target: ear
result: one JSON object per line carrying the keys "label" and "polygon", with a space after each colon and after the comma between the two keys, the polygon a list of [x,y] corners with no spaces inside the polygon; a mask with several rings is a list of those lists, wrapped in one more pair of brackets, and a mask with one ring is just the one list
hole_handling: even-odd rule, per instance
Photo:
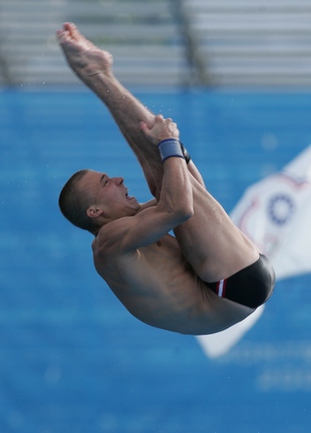
{"label": "ear", "polygon": [[96,218],[102,214],[103,212],[103,210],[95,206],[92,206],[88,208],[86,212],[88,216],[88,217],[92,218]]}

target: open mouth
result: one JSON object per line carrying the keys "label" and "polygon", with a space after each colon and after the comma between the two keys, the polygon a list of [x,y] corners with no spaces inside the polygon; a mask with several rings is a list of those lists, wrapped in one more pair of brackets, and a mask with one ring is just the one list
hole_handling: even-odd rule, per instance
{"label": "open mouth", "polygon": [[127,190],[125,196],[126,194],[126,199],[130,200],[131,198],[132,200],[133,196],[129,196],[128,191]]}

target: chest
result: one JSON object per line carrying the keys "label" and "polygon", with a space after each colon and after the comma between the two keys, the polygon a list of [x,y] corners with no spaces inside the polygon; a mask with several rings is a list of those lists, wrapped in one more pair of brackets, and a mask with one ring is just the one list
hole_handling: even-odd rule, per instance
{"label": "chest", "polygon": [[167,235],[157,242],[153,244],[141,248],[131,253],[114,257],[106,261],[101,262],[100,258],[94,258],[95,266],[98,272],[106,281],[113,291],[129,291],[133,294],[134,293],[150,292],[154,291],[160,293],[163,287],[169,285],[174,285],[178,286],[185,275],[191,273],[191,269],[181,253],[178,243],[174,237]]}

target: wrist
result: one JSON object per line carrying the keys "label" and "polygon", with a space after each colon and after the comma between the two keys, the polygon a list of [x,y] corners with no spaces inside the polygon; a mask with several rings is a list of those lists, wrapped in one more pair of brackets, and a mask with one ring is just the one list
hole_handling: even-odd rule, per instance
{"label": "wrist", "polygon": [[178,157],[184,159],[185,159],[179,140],[174,138],[170,138],[160,141],[157,146],[159,150],[162,161],[163,162],[167,159],[173,157]]}

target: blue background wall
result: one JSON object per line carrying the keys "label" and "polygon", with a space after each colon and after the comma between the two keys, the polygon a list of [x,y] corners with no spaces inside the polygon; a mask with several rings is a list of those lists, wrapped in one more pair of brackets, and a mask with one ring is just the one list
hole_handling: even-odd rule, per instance
{"label": "blue background wall", "polygon": [[[275,294],[268,303],[264,315],[239,344],[223,357],[213,360],[205,356],[194,338],[154,329],[137,321],[119,303],[93,269],[90,245],[92,237],[68,224],[59,213],[57,203],[59,190],[70,175],[79,168],[92,168],[123,176],[130,191],[142,201],[150,198],[140,170],[109,115],[98,100],[88,92],[51,89],[44,91],[28,90],[3,90],[0,94],[0,231],[0,432],[5,433],[153,433],[157,432],[172,433],[299,433],[308,431],[310,425],[311,389],[311,308],[310,275],[289,279],[278,283]],[[311,142],[311,93],[289,93],[223,92],[198,90],[191,92],[151,92],[137,95],[152,110],[174,118],[179,124],[183,140],[203,174],[209,189],[229,212],[250,184],[281,168]]]}

